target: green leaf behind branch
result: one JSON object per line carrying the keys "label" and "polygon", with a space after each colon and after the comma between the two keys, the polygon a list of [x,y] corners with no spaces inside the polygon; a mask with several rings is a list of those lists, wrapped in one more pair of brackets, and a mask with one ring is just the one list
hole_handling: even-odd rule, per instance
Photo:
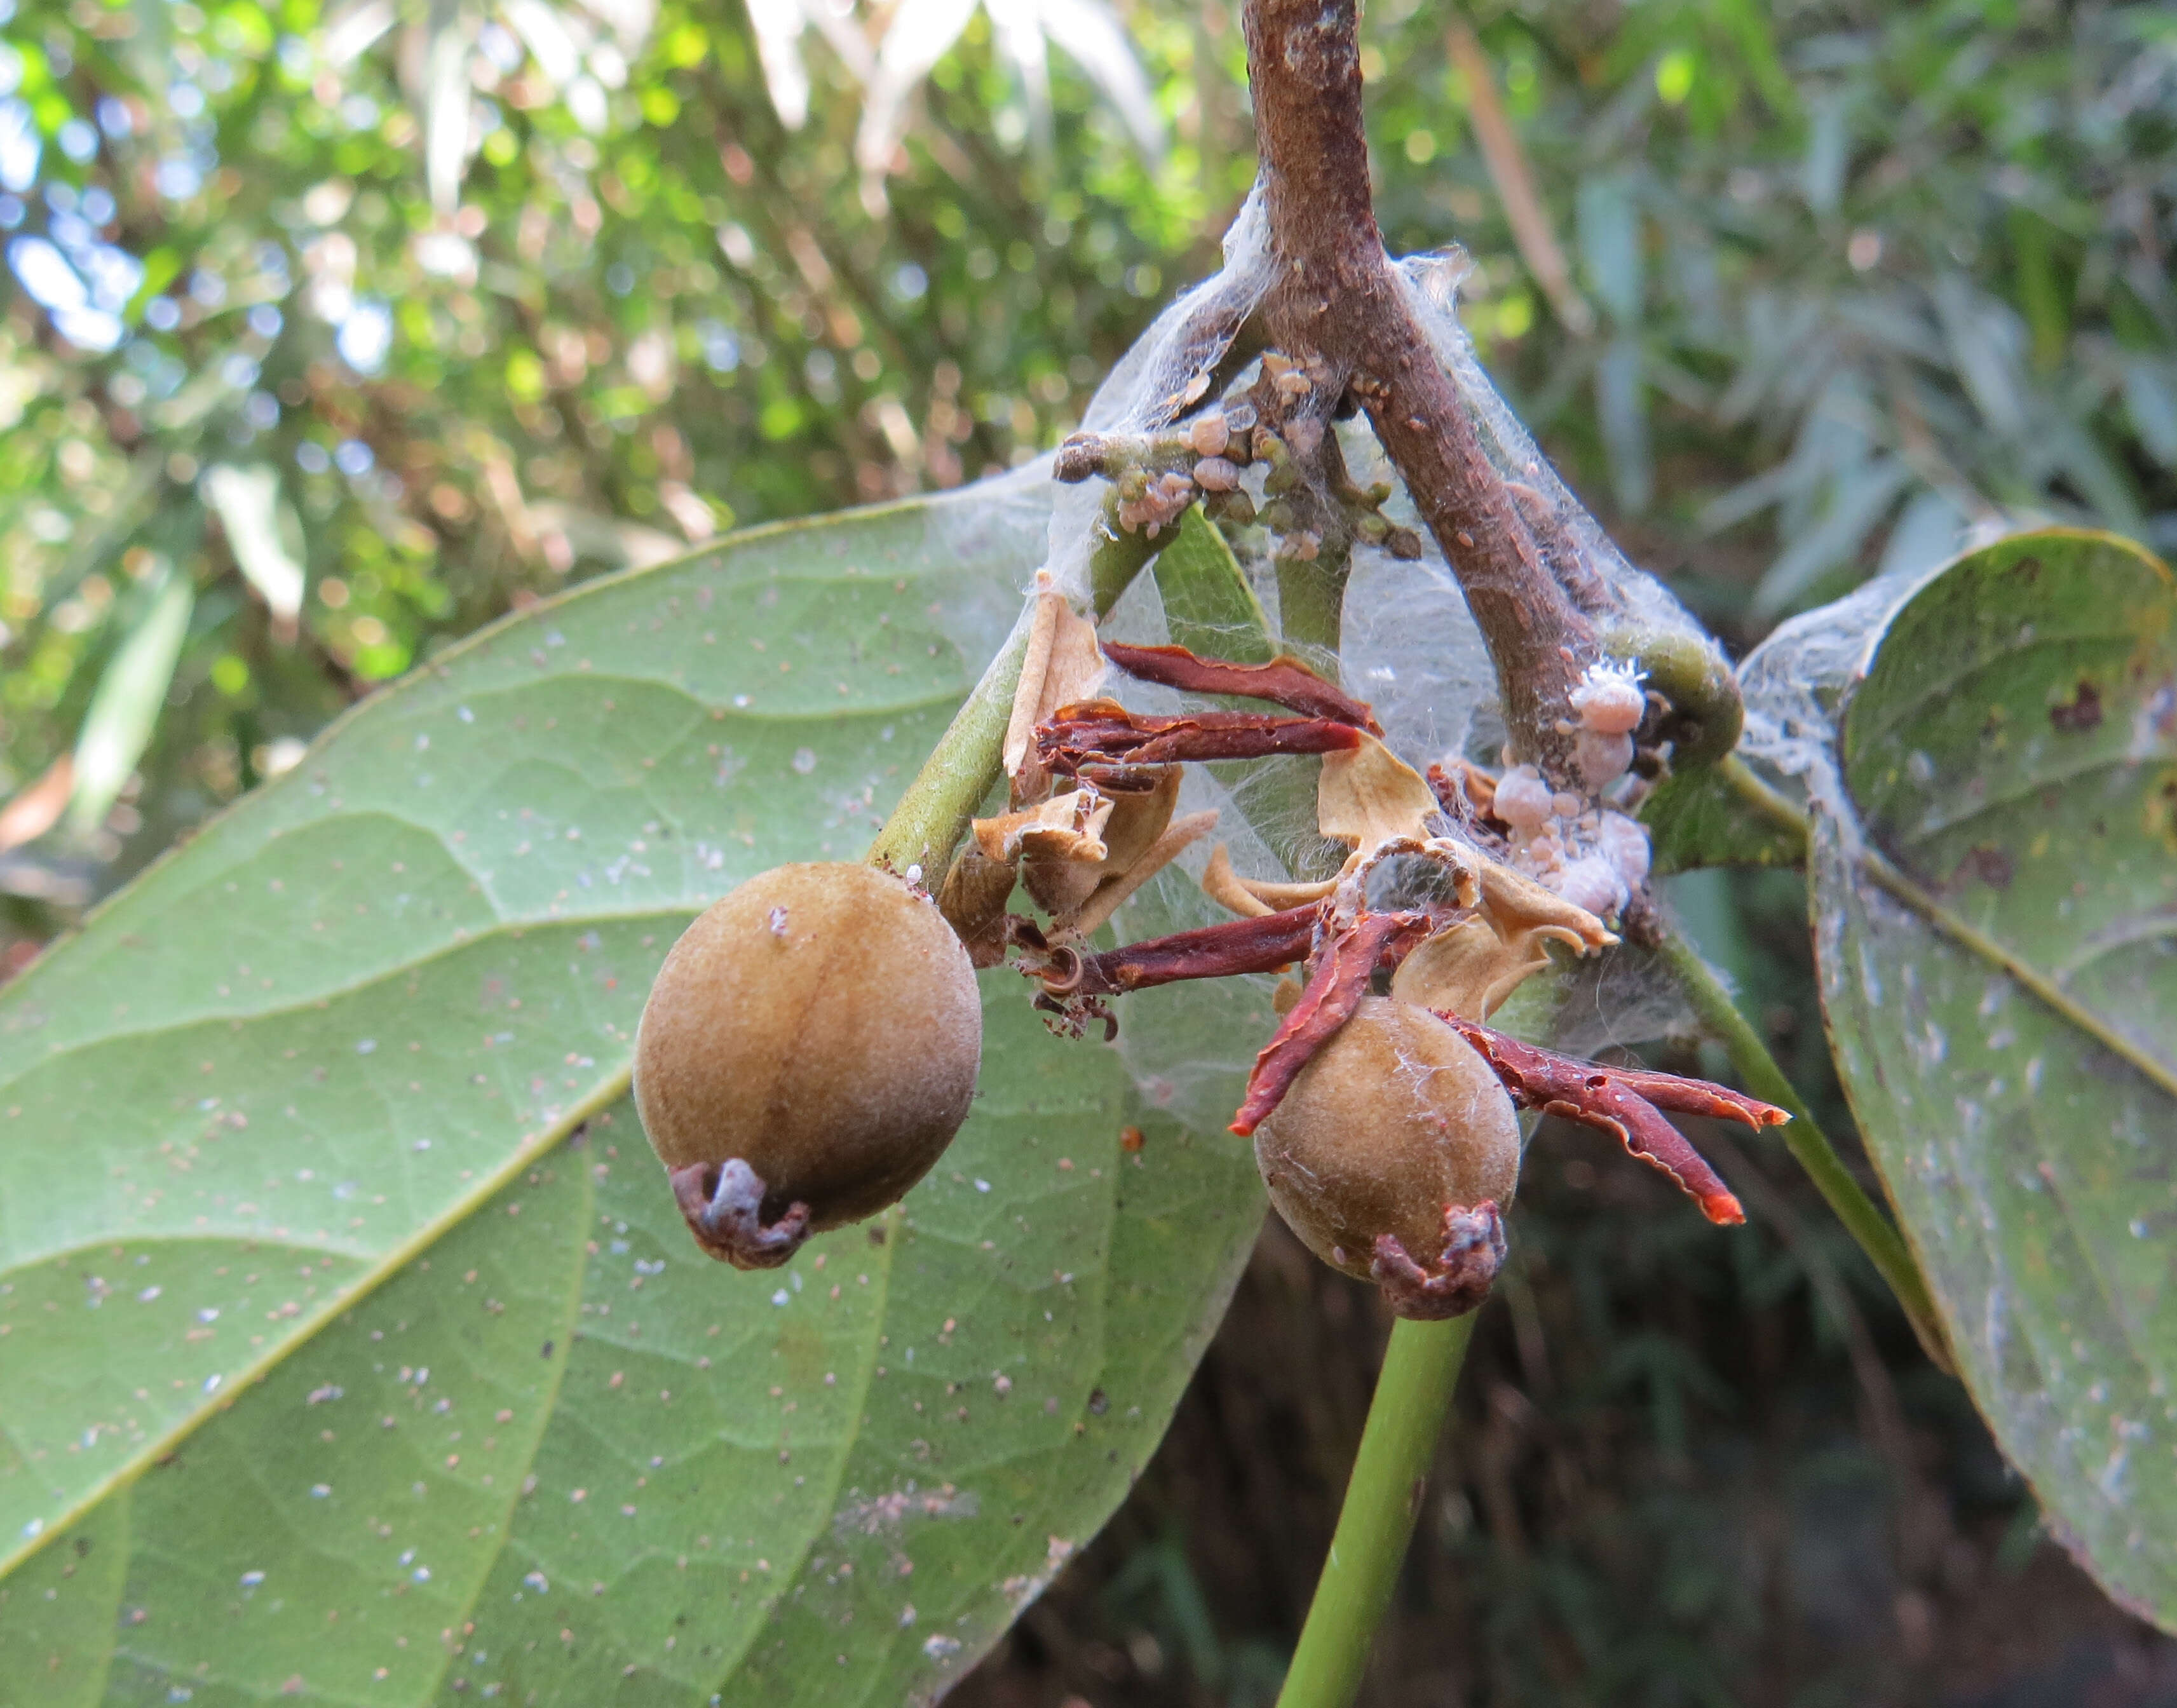
{"label": "green leaf behind branch", "polygon": [[1891,622],[1844,715],[1843,775],[1868,859],[1830,815],[1818,815],[1813,870],[1816,946],[1831,1038],[1861,1127],[1940,1304],[1962,1374],[2008,1456],[2032,1482],[2053,1527],[2114,1596],[2144,1616],[2177,1630],[2177,597],[2169,570],[2127,543],[2103,534],[2054,532],[2017,537],[1964,558],[1916,593]]}

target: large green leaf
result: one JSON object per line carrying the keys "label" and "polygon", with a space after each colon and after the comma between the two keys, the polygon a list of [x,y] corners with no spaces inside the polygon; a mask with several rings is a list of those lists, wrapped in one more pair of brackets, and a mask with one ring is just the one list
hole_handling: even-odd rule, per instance
{"label": "large green leaf", "polygon": [[977,1112],[938,1170],[884,1222],[820,1238],[785,1271],[739,1274],[696,1253],[623,1094],[631,1033],[652,970],[691,913],[744,876],[786,859],[856,855],[1012,619],[1050,514],[1044,488],[1015,483],[742,537],[684,561],[590,587],[462,647],[352,716],[302,763],[149,874],[0,999],[0,1703],[387,1701],[894,1703],[927,1697],[966,1667],[1107,1514],[1154,1447],[1253,1234],[1260,1203],[1246,1148],[1143,1115],[1112,1052],[1047,1037],[1012,974],[988,974],[989,1030]]}
{"label": "large green leaf", "polygon": [[1847,822],[1820,816],[1814,866],[1817,950],[1831,1037],[1856,1113],[1942,1311],[1960,1368],[2010,1459],[2029,1478],[2051,1522],[2114,1596],[2177,1629],[2177,598],[2168,569],[2116,538],[2064,531],[2019,537],[1964,558],[1924,586],[1893,617],[1846,709],[1840,740]]}

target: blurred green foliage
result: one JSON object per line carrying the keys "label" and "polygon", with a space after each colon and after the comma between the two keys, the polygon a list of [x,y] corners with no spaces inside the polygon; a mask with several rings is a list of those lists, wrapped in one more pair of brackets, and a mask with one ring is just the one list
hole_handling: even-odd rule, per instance
{"label": "blurred green foliage", "polygon": [[[1049,448],[1159,301],[1206,265],[1253,172],[1236,8],[1132,0],[833,8],[639,0],[346,1],[20,0],[0,32],[0,214],[15,289],[0,330],[0,546],[6,565],[0,789],[48,785],[0,827],[0,889],[67,905],[95,892],[268,769],[345,702],[492,615],[586,572],[658,557],[716,528],[967,480]],[[1507,387],[1591,496],[1616,515],[1715,621],[1743,636],[1880,562],[1940,555],[1965,531],[2024,516],[2088,517],[2169,546],[2177,525],[2177,302],[2169,281],[2177,28],[2156,6],[1838,5],[1774,14],[1744,0],[1475,13],[1480,60],[1452,54],[1442,9],[1390,0],[1366,25],[1383,226],[1394,249],[1468,246],[1470,318]],[[1553,313],[1512,239],[1505,194],[1476,143],[1501,106],[1572,264]],[[47,775],[65,756],[135,733],[117,779]],[[173,618],[185,588],[187,631],[167,681],[129,639]]]}

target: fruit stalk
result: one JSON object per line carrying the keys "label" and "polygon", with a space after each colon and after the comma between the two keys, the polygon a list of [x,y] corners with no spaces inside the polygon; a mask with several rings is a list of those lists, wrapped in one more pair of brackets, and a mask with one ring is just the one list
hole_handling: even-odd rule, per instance
{"label": "fruit stalk", "polygon": [[1447,1321],[1399,1320],[1393,1329],[1334,1538],[1301,1638],[1277,1701],[1277,1708],[1347,1708],[1357,1692],[1375,1633],[1385,1612],[1421,1508],[1427,1476],[1476,1318],[1471,1313]]}
{"label": "fruit stalk", "polygon": [[906,874],[919,868],[917,876],[934,892],[976,811],[997,783],[1001,772],[1001,751],[1028,649],[1032,601],[1006,643],[995,657],[893,810],[865,857],[868,863]]}

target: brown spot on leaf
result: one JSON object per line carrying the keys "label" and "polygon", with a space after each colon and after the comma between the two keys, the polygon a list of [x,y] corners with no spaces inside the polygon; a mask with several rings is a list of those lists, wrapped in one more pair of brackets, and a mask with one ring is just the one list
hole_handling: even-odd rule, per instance
{"label": "brown spot on leaf", "polygon": [[2014,861],[2007,852],[1994,845],[1983,844],[1972,848],[1959,864],[1958,881],[1973,879],[1998,890],[2006,889],[2011,882],[2015,873]]}
{"label": "brown spot on leaf", "polygon": [[2078,734],[2092,730],[2102,723],[2103,713],[2100,694],[2092,680],[2082,678],[2077,684],[2072,701],[2052,706],[2049,713],[2051,724],[2060,732]]}

